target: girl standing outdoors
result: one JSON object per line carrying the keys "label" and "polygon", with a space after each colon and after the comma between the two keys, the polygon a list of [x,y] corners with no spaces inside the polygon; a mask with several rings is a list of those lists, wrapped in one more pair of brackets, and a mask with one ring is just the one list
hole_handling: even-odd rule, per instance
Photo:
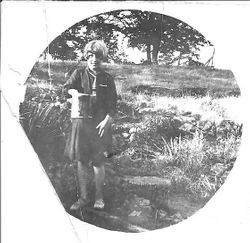
{"label": "girl standing outdoors", "polygon": [[104,71],[102,67],[102,62],[107,56],[108,50],[104,42],[97,40],[93,40],[86,45],[83,52],[84,57],[87,61],[87,66],[75,70],[64,86],[64,91],[67,95],[71,95],[72,99],[71,117],[72,125],[70,135],[66,144],[65,151],[66,156],[77,163],[77,175],[79,191],[79,199],[71,206],[71,210],[77,210],[89,204],[90,199],[88,194],[87,185],[89,178],[89,168],[93,166],[95,183],[95,197],[94,208],[99,209],[103,209],[105,205],[103,197],[103,189],[105,177],[105,162],[109,157],[112,139],[111,126],[116,110],[117,95],[114,81],[111,75]]}

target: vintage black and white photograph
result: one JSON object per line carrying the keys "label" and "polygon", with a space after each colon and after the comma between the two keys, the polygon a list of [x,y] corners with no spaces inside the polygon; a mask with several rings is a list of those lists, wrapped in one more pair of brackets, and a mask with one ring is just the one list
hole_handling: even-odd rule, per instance
{"label": "vintage black and white photograph", "polygon": [[20,122],[56,191],[66,212],[82,221],[108,230],[126,232],[143,232],[165,228],[178,223],[188,218],[204,207],[226,181],[228,175],[234,166],[241,141],[243,122],[237,114],[241,92],[234,75],[232,71],[216,65],[216,46],[201,33],[180,19],[155,12],[138,10],[123,9],[99,14],[83,20],[70,27],[53,40],[41,54],[32,69],[25,83],[26,89],[24,101],[20,104],[19,115]]}

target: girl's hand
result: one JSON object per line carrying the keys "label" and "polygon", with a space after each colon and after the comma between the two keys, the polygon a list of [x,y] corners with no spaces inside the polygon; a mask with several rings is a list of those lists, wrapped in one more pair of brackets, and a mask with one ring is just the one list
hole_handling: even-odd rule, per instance
{"label": "girl's hand", "polygon": [[75,98],[79,97],[84,96],[90,96],[88,95],[90,94],[80,93],[75,89],[69,89],[68,92],[72,97],[77,97]]}
{"label": "girl's hand", "polygon": [[68,91],[68,95],[69,93],[72,97],[77,96],[78,92],[76,89],[69,89]]}
{"label": "girl's hand", "polygon": [[108,115],[106,115],[105,119],[100,122],[97,126],[96,129],[100,129],[98,130],[98,134],[101,138],[103,135],[105,131],[106,133],[106,131],[111,125],[113,120],[112,117],[111,117]]}

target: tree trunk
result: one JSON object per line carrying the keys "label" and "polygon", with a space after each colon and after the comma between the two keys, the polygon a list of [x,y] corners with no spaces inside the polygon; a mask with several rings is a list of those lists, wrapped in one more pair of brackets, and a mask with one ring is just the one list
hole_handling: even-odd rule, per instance
{"label": "tree trunk", "polygon": [[152,60],[153,64],[158,64],[158,55],[160,50],[161,38],[160,31],[157,31],[151,35],[151,42],[153,46],[152,55]]}
{"label": "tree trunk", "polygon": [[147,60],[148,64],[151,64],[152,63],[151,58],[151,45],[149,44],[147,44]]}
{"label": "tree trunk", "polygon": [[158,55],[160,47],[160,42],[155,42],[157,43],[154,43],[153,47],[152,58],[153,64],[158,64]]}
{"label": "tree trunk", "polygon": [[152,54],[152,60],[153,64],[158,64],[158,50],[154,50]]}
{"label": "tree trunk", "polygon": [[178,66],[180,66],[181,58],[182,58],[182,54],[181,51],[178,59]]}

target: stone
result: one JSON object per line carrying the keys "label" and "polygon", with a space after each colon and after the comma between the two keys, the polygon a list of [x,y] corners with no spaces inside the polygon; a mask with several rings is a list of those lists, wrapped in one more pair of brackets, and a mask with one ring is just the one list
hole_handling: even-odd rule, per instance
{"label": "stone", "polygon": [[136,128],[135,127],[131,127],[133,128],[130,128],[129,133],[131,134],[136,132]]}
{"label": "stone", "polygon": [[184,123],[183,125],[179,127],[179,129],[185,132],[189,132],[187,133],[193,132],[194,128],[194,125],[189,123]]}
{"label": "stone", "polygon": [[130,217],[136,217],[140,216],[142,212],[140,211],[133,210],[135,211],[131,211],[133,212],[128,215]]}
{"label": "stone", "polygon": [[203,121],[199,123],[199,126],[202,130],[207,131],[211,130],[213,125],[211,121]]}
{"label": "stone", "polygon": [[167,217],[168,215],[169,214],[165,211],[161,209],[159,210],[158,211],[157,215],[159,219],[163,219]]}
{"label": "stone", "polygon": [[171,122],[174,127],[179,128],[183,123],[182,119],[180,117],[174,116],[176,117],[173,117]]}
{"label": "stone", "polygon": [[[135,133],[131,134],[131,136],[129,138],[129,142],[132,143],[135,139]],[[130,145],[131,147],[131,144]]]}
{"label": "stone", "polygon": [[183,123],[195,123],[196,121],[195,117],[191,116],[180,116],[180,120],[181,119]]}
{"label": "stone", "polygon": [[137,224],[141,224],[146,223],[152,218],[154,214],[153,209],[150,204],[150,200],[140,197],[137,196],[137,195],[133,195],[135,196],[129,200],[129,210],[128,219],[130,223]]}
{"label": "stone", "polygon": [[131,135],[130,134],[125,132],[123,134],[122,132],[122,136],[125,138],[127,138]]}

